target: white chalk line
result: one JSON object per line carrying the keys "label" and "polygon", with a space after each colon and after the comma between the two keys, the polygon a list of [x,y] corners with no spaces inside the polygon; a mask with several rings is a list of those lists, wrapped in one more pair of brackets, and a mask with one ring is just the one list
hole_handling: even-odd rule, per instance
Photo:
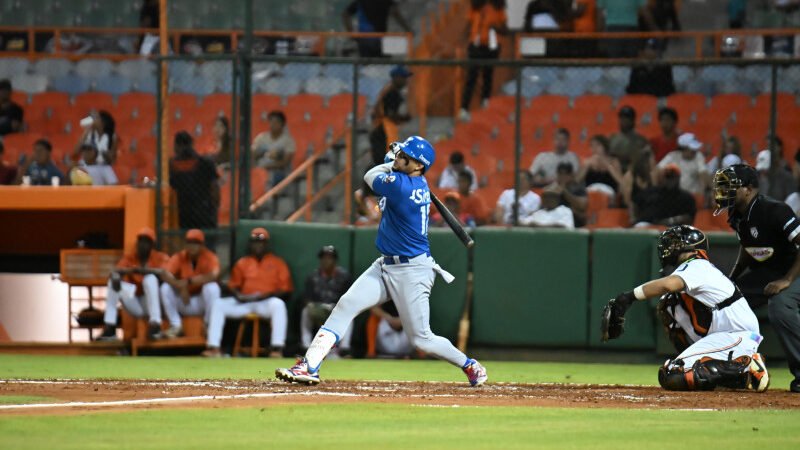
{"label": "white chalk line", "polygon": [[180,397],[158,398],[129,400],[91,402],[40,403],[24,404],[0,405],[0,410],[38,409],[49,408],[103,407],[127,406],[149,404],[157,404],[202,401],[217,400],[227,400],[282,397],[295,396],[320,396],[343,397],[363,397],[363,395],[352,393],[318,392],[312,392],[307,391],[303,392],[261,393],[228,395],[211,395]]}

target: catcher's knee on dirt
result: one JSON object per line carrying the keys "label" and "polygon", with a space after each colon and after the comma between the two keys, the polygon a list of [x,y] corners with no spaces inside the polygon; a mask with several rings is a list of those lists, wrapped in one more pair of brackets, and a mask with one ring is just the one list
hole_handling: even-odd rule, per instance
{"label": "catcher's knee on dirt", "polygon": [[686,370],[682,365],[669,361],[659,369],[659,382],[663,389],[678,391],[697,390],[713,390],[718,386],[737,389],[745,388],[747,383],[748,367],[750,360],[746,355],[732,360],[717,360],[706,357],[695,362],[691,369]]}

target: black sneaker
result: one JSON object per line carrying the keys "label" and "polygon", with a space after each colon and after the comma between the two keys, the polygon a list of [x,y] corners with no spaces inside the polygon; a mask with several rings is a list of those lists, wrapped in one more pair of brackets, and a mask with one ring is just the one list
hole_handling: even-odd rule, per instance
{"label": "black sneaker", "polygon": [[789,387],[790,392],[796,393],[800,393],[800,379],[794,379],[790,384],[790,389]]}
{"label": "black sneaker", "polygon": [[96,338],[96,341],[105,342],[117,341],[118,339],[116,333],[116,327],[106,324],[101,335]]}
{"label": "black sneaker", "polygon": [[161,327],[159,324],[155,323],[150,323],[148,326],[148,330],[147,334],[149,339],[154,340],[160,339],[161,337]]}

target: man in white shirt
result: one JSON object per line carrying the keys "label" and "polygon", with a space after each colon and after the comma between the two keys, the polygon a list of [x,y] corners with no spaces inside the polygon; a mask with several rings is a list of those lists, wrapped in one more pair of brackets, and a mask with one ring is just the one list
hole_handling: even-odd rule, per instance
{"label": "man in white shirt", "polygon": [[459,174],[464,170],[472,174],[472,182],[470,186],[470,192],[474,192],[478,188],[477,175],[473,169],[465,163],[463,154],[459,151],[455,151],[450,156],[449,164],[442,173],[439,179],[438,187],[442,189],[451,189],[456,190],[459,188],[458,179]]}
{"label": "man in white shirt", "polygon": [[694,133],[682,133],[678,139],[678,149],[669,153],[658,163],[658,167],[663,169],[672,164],[676,165],[680,168],[681,176],[679,185],[681,189],[685,190],[693,194],[704,194],[709,181],[709,174],[704,155],[700,150],[703,148],[703,144],[695,138]]}
{"label": "man in white shirt", "polygon": [[[531,189],[531,174],[526,171],[522,170],[518,172],[519,184],[518,198],[519,196],[518,218],[522,220],[528,217],[538,210],[541,204],[541,200],[538,194],[534,193]],[[494,215],[495,221],[497,224],[514,225],[514,214],[515,192],[513,187],[501,193],[497,202]]]}
{"label": "man in white shirt", "polygon": [[712,390],[717,386],[736,389],[748,389],[763,393],[769,386],[769,377],[763,358],[757,351],[763,338],[760,334],[758,320],[736,285],[708,260],[708,240],[701,230],[688,225],[677,225],[660,234],[657,248],[663,272],[671,275],[645,283],[610,300],[603,313],[602,336],[603,341],[619,337],[624,329],[624,314],[632,304],[653,297],[661,297],[658,310],[671,339],[680,353],[676,358],[667,361],[658,371],[659,384],[666,390]]}
{"label": "man in white shirt", "polygon": [[533,176],[533,186],[545,186],[555,181],[558,165],[564,163],[570,163],[573,167],[573,173],[577,173],[580,166],[579,160],[576,154],[569,149],[570,132],[564,128],[559,128],[556,133],[554,139],[554,150],[549,152],[541,152],[535,158],[529,170]]}
{"label": "man in white shirt", "polygon": [[98,159],[99,153],[97,147],[90,143],[83,143],[81,146],[81,160],[74,166],[70,172],[70,179],[73,185],[93,185],[97,186],[104,185],[114,185],[118,184],[118,179],[112,167],[108,165],[98,163]]}
{"label": "man in white shirt", "polygon": [[272,111],[268,115],[270,129],[258,134],[253,141],[252,150],[258,166],[268,170],[271,174],[271,185],[275,186],[287,176],[290,172],[292,159],[296,149],[294,140],[286,128],[286,115],[280,111]]}
{"label": "man in white shirt", "polygon": [[549,187],[543,191],[541,198],[542,207],[529,216],[520,219],[520,225],[539,227],[574,229],[574,218],[572,210],[567,206],[560,204],[561,200],[561,190]]}

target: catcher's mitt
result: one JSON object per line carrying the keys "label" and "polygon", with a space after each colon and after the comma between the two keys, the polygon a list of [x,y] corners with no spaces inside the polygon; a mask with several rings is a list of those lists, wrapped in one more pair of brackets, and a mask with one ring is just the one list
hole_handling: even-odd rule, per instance
{"label": "catcher's mitt", "polygon": [[620,315],[620,309],[615,304],[615,300],[611,299],[603,309],[602,313],[601,330],[601,338],[602,342],[606,342],[610,339],[615,339],[622,335],[624,331],[624,321],[625,323],[624,312]]}

